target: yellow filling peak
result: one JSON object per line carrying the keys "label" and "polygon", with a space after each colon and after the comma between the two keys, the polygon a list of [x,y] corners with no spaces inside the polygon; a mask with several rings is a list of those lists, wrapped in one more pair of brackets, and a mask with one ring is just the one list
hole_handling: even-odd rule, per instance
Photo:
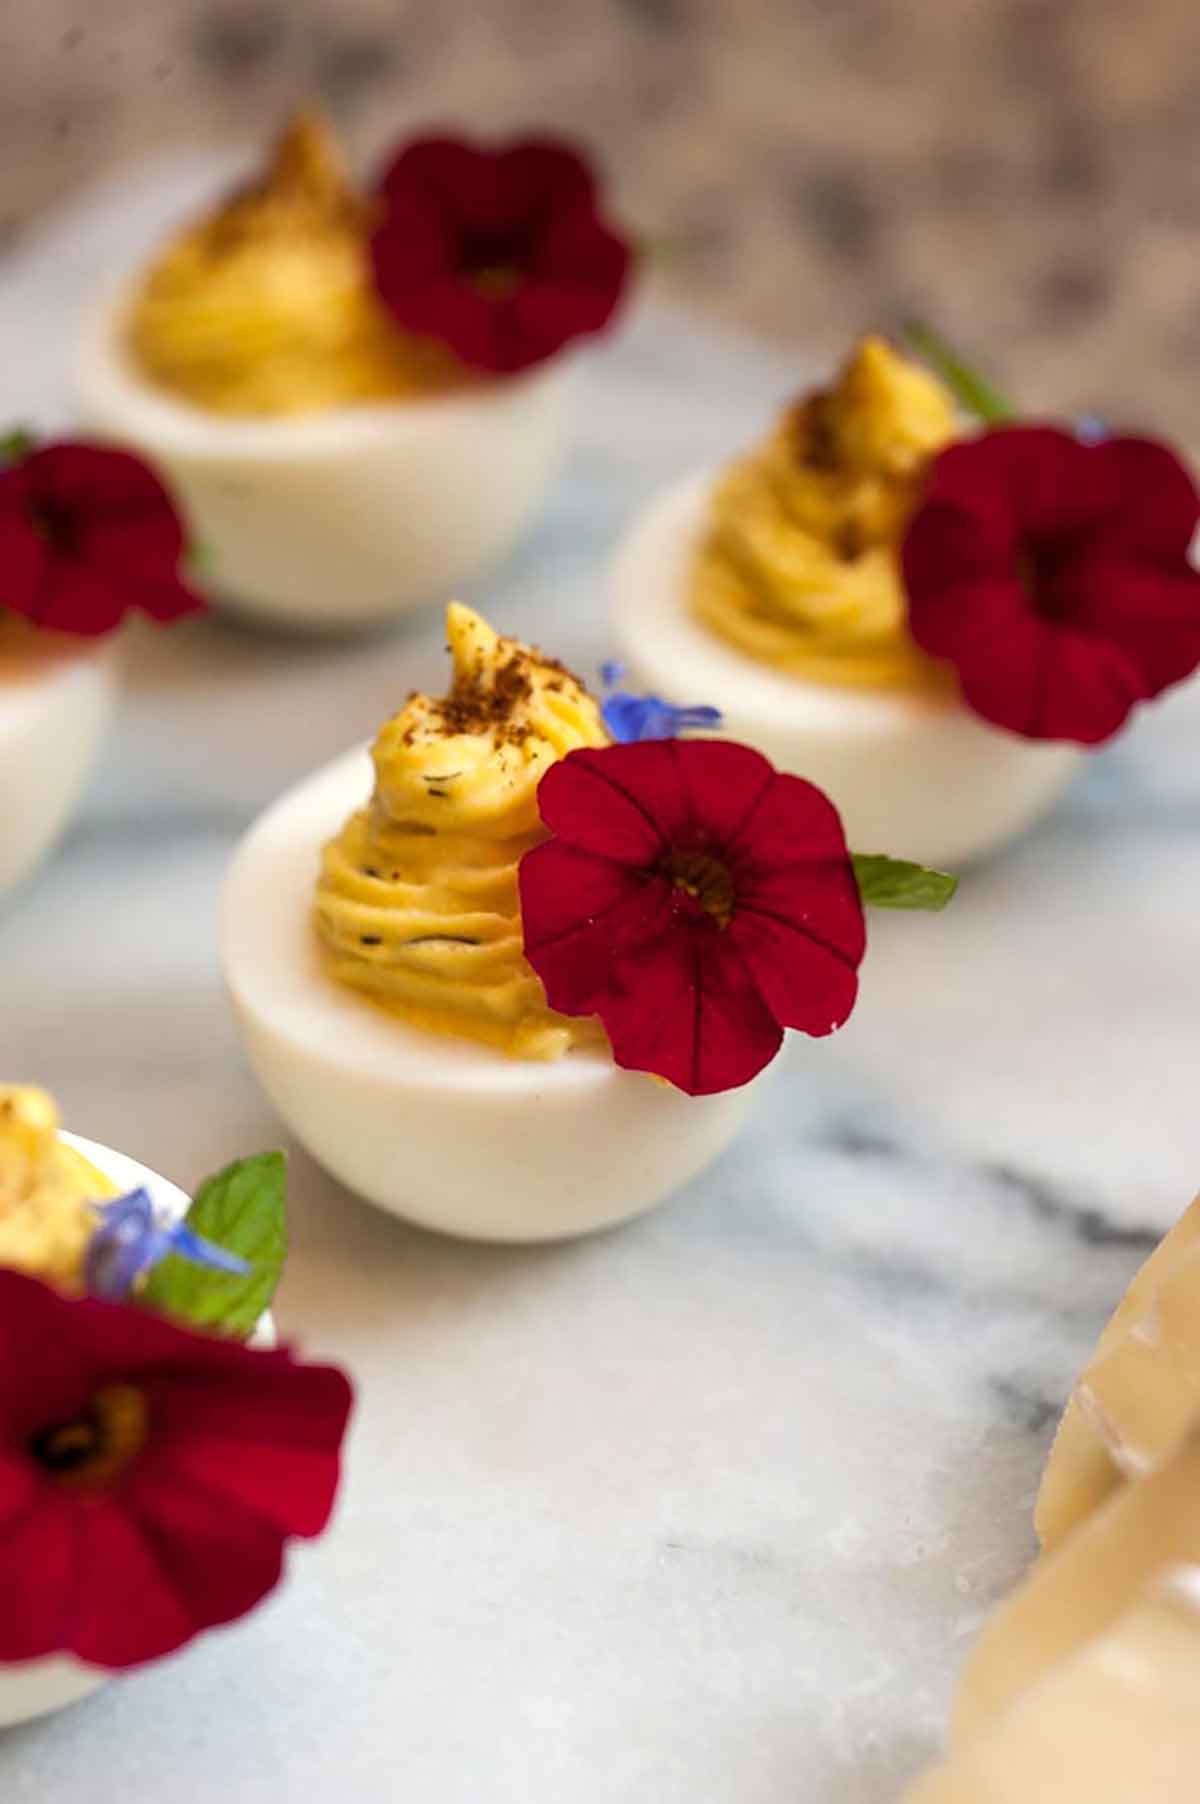
{"label": "yellow filling peak", "polygon": [[874,336],[860,343],[830,388],[810,394],[792,405],[764,445],[732,466],[718,483],[711,504],[710,524],[692,576],[692,610],[714,632],[762,662],[813,681],[860,686],[909,687],[940,684],[946,679],[909,638],[897,553],[928,459],[957,435],[954,399],[936,378]]}
{"label": "yellow filling peak", "polygon": [[417,695],[383,728],[373,749],[376,783],[372,800],[324,850],[317,896],[317,926],[331,976],[420,1027],[481,1041],[523,1058],[552,1059],[600,1031],[594,1023],[569,1020],[549,1010],[541,984],[524,957],[518,888],[518,861],[545,836],[537,809],[536,790],[549,764],[577,748],[609,742],[598,707],[577,678],[540,652],[498,635],[475,612],[452,603],[446,619],[455,680],[445,699]]}
{"label": "yellow filling peak", "polygon": [[97,1222],[90,1206],[95,1200],[115,1195],[115,1186],[79,1153],[60,1138],[58,1109],[49,1094],[32,1086],[0,1085],[0,1267],[13,1268],[73,1290],[80,1285],[84,1251]]}
{"label": "yellow filling peak", "polygon": [[319,116],[303,113],[290,122],[260,179],[230,196],[210,215],[183,230],[144,273],[128,322],[131,350],[148,377],[166,390],[213,412],[246,415],[291,415],[442,390],[468,380],[462,366],[443,348],[408,337],[395,326],[374,292],[368,250],[374,209],[350,182],[329,130]]}

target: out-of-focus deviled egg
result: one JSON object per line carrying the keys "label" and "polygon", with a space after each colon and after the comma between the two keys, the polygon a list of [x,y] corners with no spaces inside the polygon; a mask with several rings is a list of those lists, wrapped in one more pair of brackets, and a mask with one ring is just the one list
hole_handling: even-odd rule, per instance
{"label": "out-of-focus deviled egg", "polygon": [[[86,323],[79,364],[80,402],[90,427],[149,453],[168,475],[206,557],[205,585],[212,600],[262,620],[309,629],[364,627],[398,617],[452,586],[512,546],[543,497],[563,448],[571,356],[512,357],[503,369],[460,355],[456,330],[475,308],[498,308],[518,299],[525,281],[508,238],[534,256],[554,209],[543,205],[530,226],[502,211],[490,236],[464,219],[438,218],[438,183],[369,195],[352,184],[322,120],[303,114],[288,128],[262,176],[183,231],[152,264],[98,303]],[[423,282],[444,284],[412,331],[401,324],[379,268],[393,269],[395,239],[420,268],[403,278],[402,292],[424,300]],[[504,205],[511,213],[525,197],[509,180]]]}
{"label": "out-of-focus deviled egg", "polygon": [[352,1390],[336,1368],[302,1365],[290,1349],[277,1350],[269,1306],[286,1257],[285,1160],[278,1151],[235,1161],[201,1183],[193,1200],[141,1163],[99,1144],[63,1133],[53,1098],[36,1086],[5,1084],[0,1089],[0,1456],[6,1508],[0,1517],[0,1728],[77,1702],[108,1679],[174,1653],[199,1634],[245,1615],[279,1584],[287,1541],[322,1532],[334,1500]]}
{"label": "out-of-focus deviled egg", "polygon": [[830,387],[807,395],[788,409],[766,442],[719,475],[695,474],[653,502],[618,554],[613,583],[614,630],[624,661],[638,684],[674,700],[702,700],[721,709],[724,733],[758,747],[780,767],[807,777],[829,792],[858,846],[901,844],[914,858],[951,866],[993,848],[1035,820],[1067,786],[1082,757],[1074,744],[1032,742],[990,724],[966,706],[951,669],[923,653],[909,633],[898,549],[930,459],[960,432],[953,398],[935,377],[875,337],[858,346]]}
{"label": "out-of-focus deviled egg", "polygon": [[118,682],[114,650],[52,633],[38,632],[16,617],[0,615],[0,898],[28,877],[66,828],[89,778],[111,714]]}
{"label": "out-of-focus deviled egg", "polygon": [[414,696],[368,751],[352,751],[291,792],[265,814],[240,847],[223,893],[222,944],[225,973],[252,1065],[288,1126],[322,1165],[362,1197],[416,1222],[465,1237],[533,1242],[584,1233],[637,1214],[684,1184],[723,1151],[744,1118],[748,1089],[692,1097],[642,1072],[618,1068],[599,1022],[556,1014],[525,957],[518,883],[520,858],[546,836],[538,817],[537,786],[549,767],[576,748],[605,746],[609,739],[598,708],[581,683],[552,659],[495,633],[471,610],[452,604],[447,619],[455,682],[445,699]]}
{"label": "out-of-focus deviled egg", "polygon": [[140,612],[161,626],[203,610],[184,578],[186,547],[179,515],[153,469],[130,453],[76,441],[38,442],[22,430],[0,438],[0,530],[6,578],[0,600],[0,897],[26,876],[63,830],[82,792],[111,711],[118,675],[116,636],[129,613]]}

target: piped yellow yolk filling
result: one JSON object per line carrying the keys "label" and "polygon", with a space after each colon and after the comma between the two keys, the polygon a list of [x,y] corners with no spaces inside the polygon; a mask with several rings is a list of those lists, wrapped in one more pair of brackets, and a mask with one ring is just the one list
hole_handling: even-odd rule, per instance
{"label": "piped yellow yolk filling", "polygon": [[897,354],[881,338],[863,340],[829,389],[811,394],[792,406],[765,445],[732,466],[716,484],[707,531],[691,575],[691,603],[694,614],[719,636],[766,664],[811,681],[858,686],[905,688],[939,685],[946,680],[937,666],[921,654],[906,631],[906,609],[899,567],[899,545],[929,459],[957,435],[954,399],[935,377]]}
{"label": "piped yellow yolk filling", "polygon": [[268,416],[293,415],[447,390],[470,380],[465,370],[444,348],[407,336],[392,322],[375,293],[368,259],[373,208],[351,185],[331,137],[321,118],[302,114],[290,124],[261,179],[227,199],[216,212],[184,230],[145,272],[133,301],[127,328],[133,359],[156,385],[204,409],[223,414]]}
{"label": "piped yellow yolk filling", "polygon": [[376,783],[372,799],[324,850],[317,895],[317,928],[330,976],[422,1028],[458,1035],[531,1059],[553,1059],[600,1032],[595,1023],[567,1019],[550,1011],[540,981],[525,960],[518,888],[519,859],[546,836],[537,810],[537,787],[550,764],[576,748],[605,745],[609,740],[597,704],[575,677],[540,652],[498,635],[473,611],[452,603],[446,620],[455,681],[443,700],[417,694],[382,730],[373,749]]}
{"label": "piped yellow yolk filling", "polygon": [[80,1286],[85,1249],[97,1224],[92,1203],[116,1193],[115,1185],[59,1136],[59,1113],[50,1095],[31,1086],[0,1085],[0,1267],[15,1269],[71,1290]]}

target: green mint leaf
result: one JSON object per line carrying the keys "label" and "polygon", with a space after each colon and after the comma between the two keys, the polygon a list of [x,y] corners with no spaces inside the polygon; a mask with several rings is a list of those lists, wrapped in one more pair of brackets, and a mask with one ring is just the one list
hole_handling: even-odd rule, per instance
{"label": "green mint leaf", "polygon": [[32,452],[36,445],[36,440],[29,428],[17,427],[0,434],[0,467],[5,467],[20,462]]}
{"label": "green mint leaf", "polygon": [[950,902],[958,887],[957,877],[907,861],[893,859],[883,855],[852,854],[852,861],[863,905],[896,909],[940,911]]}
{"label": "green mint leaf", "polygon": [[1016,411],[1003,395],[985,378],[967,364],[944,338],[925,322],[912,321],[904,329],[904,340],[944,381],[964,409],[985,423],[992,424],[1016,418]]}
{"label": "green mint leaf", "polygon": [[287,1253],[285,1213],[286,1161],[284,1153],[276,1151],[236,1161],[200,1185],[185,1221],[188,1226],[207,1241],[243,1258],[252,1268],[245,1276],[206,1269],[172,1253],[152,1270],[137,1300],[165,1315],[205,1329],[218,1330],[243,1339],[248,1338],[274,1297]]}

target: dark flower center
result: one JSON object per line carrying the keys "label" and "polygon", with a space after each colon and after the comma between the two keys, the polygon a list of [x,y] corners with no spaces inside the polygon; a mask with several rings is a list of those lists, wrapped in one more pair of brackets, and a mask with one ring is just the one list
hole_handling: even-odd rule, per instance
{"label": "dark flower center", "polygon": [[1063,591],[1060,578],[1073,552],[1070,544],[1062,539],[1039,539],[1025,538],[1018,548],[1017,565],[1021,582],[1037,613],[1045,619],[1061,619],[1070,612],[1069,602]]}
{"label": "dark flower center", "polygon": [[30,514],[31,522],[36,533],[60,552],[69,553],[77,550],[79,537],[77,520],[73,510],[52,499],[38,499],[32,503]]}
{"label": "dark flower center", "polygon": [[734,913],[735,893],[732,875],[726,866],[710,854],[699,852],[675,852],[668,855],[660,868],[675,888],[691,896],[722,930],[727,927]]}
{"label": "dark flower center", "polygon": [[75,1489],[104,1490],[114,1484],[145,1446],[148,1432],[148,1411],[144,1394],[133,1386],[117,1384],[99,1389],[82,1412],[66,1422],[37,1432],[28,1443],[33,1457],[60,1485]]}
{"label": "dark flower center", "polygon": [[487,299],[502,299],[517,289],[532,258],[532,242],[524,242],[520,234],[475,232],[466,234],[459,246],[459,270],[476,290]]}

